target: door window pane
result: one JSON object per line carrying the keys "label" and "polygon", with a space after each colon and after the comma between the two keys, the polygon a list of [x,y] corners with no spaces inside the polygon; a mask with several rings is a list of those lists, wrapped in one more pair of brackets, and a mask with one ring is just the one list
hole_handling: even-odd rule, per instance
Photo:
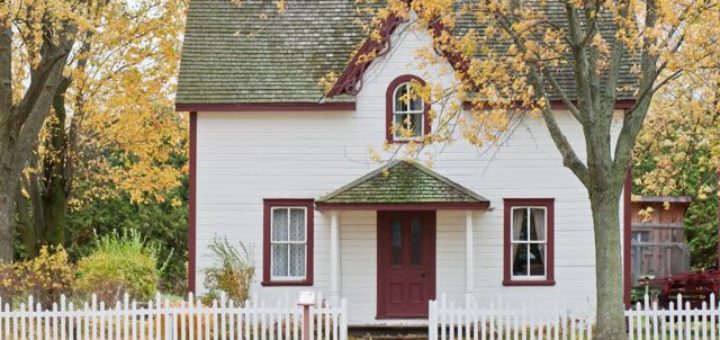
{"label": "door window pane", "polygon": [[402,265],[402,225],[399,219],[393,218],[391,225],[391,247],[392,261],[392,265]]}
{"label": "door window pane", "polygon": [[411,230],[410,234],[411,238],[411,264],[416,265],[422,265],[422,224],[418,218],[413,218],[411,224]]}

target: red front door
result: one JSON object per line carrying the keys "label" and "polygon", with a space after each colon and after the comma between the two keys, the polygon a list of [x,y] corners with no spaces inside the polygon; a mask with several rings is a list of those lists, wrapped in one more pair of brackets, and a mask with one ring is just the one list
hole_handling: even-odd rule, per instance
{"label": "red front door", "polygon": [[436,215],[434,211],[378,211],[378,279],[377,283],[378,291],[378,318],[428,318],[428,301],[435,298],[435,259]]}

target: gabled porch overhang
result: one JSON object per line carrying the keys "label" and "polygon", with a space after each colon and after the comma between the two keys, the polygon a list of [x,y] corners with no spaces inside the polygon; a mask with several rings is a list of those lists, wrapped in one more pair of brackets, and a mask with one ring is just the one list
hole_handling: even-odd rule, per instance
{"label": "gabled porch overhang", "polygon": [[487,210],[491,204],[488,199],[424,166],[416,162],[396,160],[388,163],[384,166],[371,172],[316,200],[316,208],[322,211],[341,210]]}
{"label": "gabled porch overhang", "polygon": [[416,162],[397,160],[388,163],[384,166],[371,172],[316,200],[316,210],[329,213],[331,220],[331,290],[333,299],[339,300],[341,296],[340,233],[340,212],[344,210],[405,211],[433,211],[444,210],[465,211],[466,277],[466,294],[470,296],[474,295],[474,239],[473,212],[489,210],[491,201],[463,186]]}

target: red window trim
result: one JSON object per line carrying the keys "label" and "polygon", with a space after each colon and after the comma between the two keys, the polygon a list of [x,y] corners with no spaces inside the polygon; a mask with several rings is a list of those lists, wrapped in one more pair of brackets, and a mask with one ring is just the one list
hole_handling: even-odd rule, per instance
{"label": "red window trim", "polygon": [[[262,286],[313,286],[314,262],[314,203],[314,199],[263,199],[263,277]],[[307,245],[306,270],[306,279],[298,281],[280,281],[271,279],[271,208],[276,206],[295,207],[305,207],[307,211],[306,231]]]}
{"label": "red window trim", "polygon": [[[405,143],[410,142],[405,140],[395,140],[392,131],[394,104],[394,93],[397,87],[403,83],[414,80],[418,81],[422,86],[426,85],[426,82],[418,76],[407,74],[409,75],[402,75],[394,79],[388,86],[386,93],[386,120],[385,124],[386,136],[386,141],[389,143]],[[431,107],[431,103],[424,102],[423,121],[423,134],[426,135],[431,132],[431,122],[428,114]]]}
{"label": "red window trim", "polygon": [[[555,285],[554,268],[554,198],[504,198],[504,243],[503,270],[504,274],[503,283],[504,286],[551,286]],[[541,206],[547,208],[547,261],[546,259],[547,269],[546,278],[543,280],[533,280],[513,279],[511,273],[511,262],[512,254],[511,239],[511,209],[518,206]]]}

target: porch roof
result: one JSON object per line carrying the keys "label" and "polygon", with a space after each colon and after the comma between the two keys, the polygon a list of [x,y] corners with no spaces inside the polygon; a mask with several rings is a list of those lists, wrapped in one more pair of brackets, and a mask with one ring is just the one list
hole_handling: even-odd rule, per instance
{"label": "porch roof", "polygon": [[379,168],[316,200],[317,209],[373,209],[418,210],[457,209],[472,210],[486,210],[489,206],[489,200],[467,188],[415,162],[400,160],[394,160]]}

